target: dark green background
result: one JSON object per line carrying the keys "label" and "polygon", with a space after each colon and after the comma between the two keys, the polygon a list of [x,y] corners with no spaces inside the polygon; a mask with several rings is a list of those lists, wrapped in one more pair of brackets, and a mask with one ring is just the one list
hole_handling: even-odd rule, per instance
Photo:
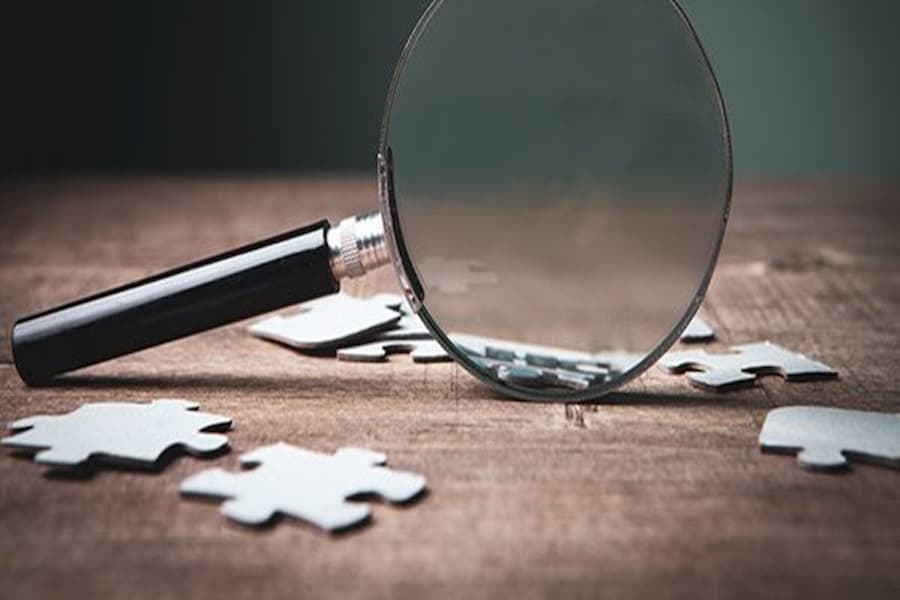
{"label": "dark green background", "polygon": [[[6,173],[83,169],[143,171],[252,171],[373,169],[381,112],[393,62],[427,0],[349,0],[225,2],[190,0],[151,2],[32,2],[4,8],[0,53],[2,72],[2,171]],[[684,0],[683,4],[705,42],[722,84],[732,122],[738,176],[755,178],[841,176],[892,178],[900,171],[900,116],[899,35],[900,3],[893,0]]]}

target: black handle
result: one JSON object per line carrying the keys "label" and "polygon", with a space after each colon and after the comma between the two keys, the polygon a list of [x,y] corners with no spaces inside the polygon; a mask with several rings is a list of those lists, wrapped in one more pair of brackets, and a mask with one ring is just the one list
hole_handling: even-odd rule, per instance
{"label": "black handle", "polygon": [[39,384],[63,373],[299,302],[337,292],[340,288],[330,269],[327,239],[328,221],[322,221],[312,225],[59,307],[18,321],[13,328],[11,338],[16,367],[23,380],[30,384]]}

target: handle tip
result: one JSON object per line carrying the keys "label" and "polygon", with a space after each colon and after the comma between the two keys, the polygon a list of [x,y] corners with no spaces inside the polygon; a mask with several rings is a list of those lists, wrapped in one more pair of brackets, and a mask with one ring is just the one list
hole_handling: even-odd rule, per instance
{"label": "handle tip", "polygon": [[10,330],[10,344],[14,366],[20,378],[29,386],[37,386],[49,382],[54,376],[45,371],[39,357],[29,352],[27,336],[25,332],[27,319],[21,319],[13,324]]}

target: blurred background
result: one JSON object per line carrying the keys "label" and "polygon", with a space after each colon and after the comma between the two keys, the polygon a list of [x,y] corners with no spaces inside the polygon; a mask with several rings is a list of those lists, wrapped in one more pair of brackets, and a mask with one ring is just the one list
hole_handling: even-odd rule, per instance
{"label": "blurred background", "polygon": [[[253,2],[198,0],[160,0],[140,3],[86,0],[77,3],[21,2],[5,6],[0,42],[3,80],[0,176],[13,177],[35,173],[86,170],[122,172],[224,172],[373,171],[382,109],[394,62],[428,0],[257,0]],[[830,178],[894,179],[900,171],[900,78],[898,74],[900,3],[895,0],[682,0],[717,70],[732,121],[737,179]]]}

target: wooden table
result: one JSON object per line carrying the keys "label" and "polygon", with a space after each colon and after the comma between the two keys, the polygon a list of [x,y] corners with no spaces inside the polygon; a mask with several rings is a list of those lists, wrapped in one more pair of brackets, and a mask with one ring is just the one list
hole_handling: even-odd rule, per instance
{"label": "wooden table", "polygon": [[[198,401],[204,410],[233,416],[232,452],[214,462],[182,457],[158,473],[103,470],[81,478],[47,477],[31,462],[5,451],[0,464],[0,591],[3,597],[183,598],[188,597],[603,597],[897,597],[900,592],[900,471],[860,465],[841,475],[810,474],[789,457],[759,453],[756,439],[767,411],[780,405],[811,404],[893,411],[900,409],[900,285],[897,187],[819,183],[738,187],[727,243],[704,312],[727,343],[768,339],[826,362],[841,371],[839,382],[788,384],[775,377],[744,391],[715,396],[689,387],[684,379],[653,371],[601,404],[582,406],[520,403],[499,398],[454,365],[413,366],[405,356],[383,365],[338,364],[334,359],[305,357],[249,337],[242,325],[234,326],[121,359],[63,379],[53,388],[27,389],[14,374],[5,330],[15,317],[326,215],[335,219],[374,205],[374,182],[368,178],[58,178],[0,183],[0,316],[0,418],[5,421],[33,414],[66,412],[86,402],[177,397]],[[258,532],[225,522],[214,503],[179,498],[178,482],[211,465],[236,469],[239,452],[282,440],[325,451],[350,443],[386,451],[393,465],[428,475],[430,494],[408,509],[375,503],[372,524],[334,537],[289,521]],[[345,288],[359,295],[392,288],[394,274],[387,270]]]}

